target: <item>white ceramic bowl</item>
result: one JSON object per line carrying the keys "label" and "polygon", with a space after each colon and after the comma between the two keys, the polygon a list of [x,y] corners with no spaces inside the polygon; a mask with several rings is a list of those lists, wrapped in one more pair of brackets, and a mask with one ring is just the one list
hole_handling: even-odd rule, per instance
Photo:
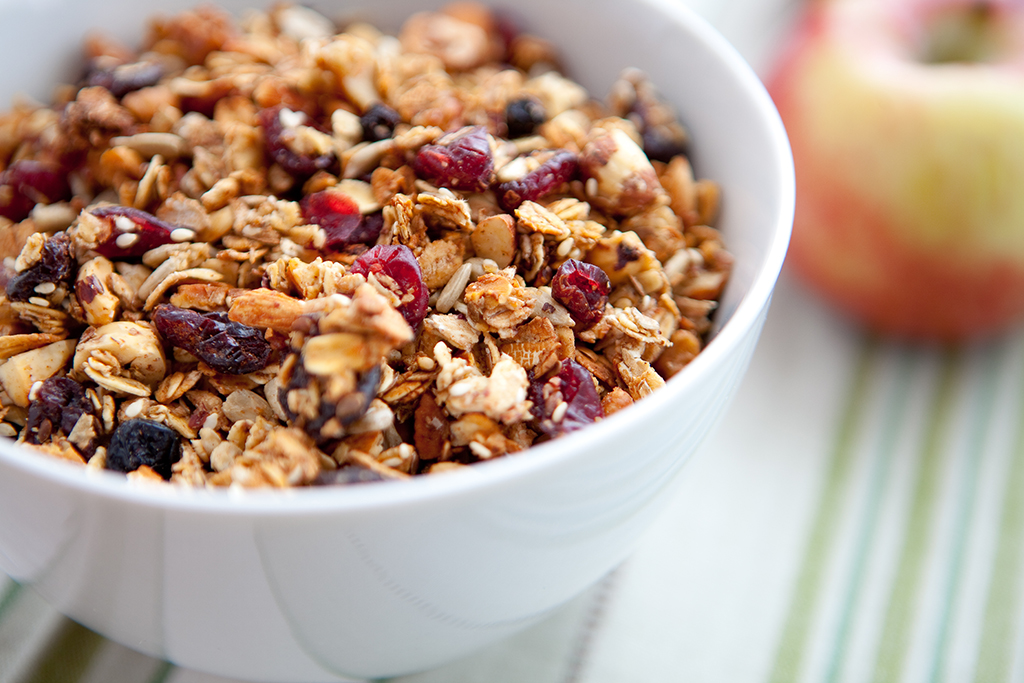
{"label": "white ceramic bowl", "polygon": [[[748,65],[710,27],[672,0],[509,0],[505,3],[527,28],[560,44],[570,74],[602,98],[622,67],[637,66],[648,72],[692,132],[694,161],[700,175],[718,180],[725,189],[721,226],[737,263],[719,315],[720,330],[702,355],[651,397],[585,430],[517,455],[442,476],[347,488],[237,494],[128,484],[122,476],[87,471],[0,442],[0,569],[32,586],[59,610],[116,641],[187,667],[253,680],[314,682],[403,673],[438,665],[528,626],[593,583],[625,558],[639,535],[670,496],[676,475],[723,411],[749,363],[787,247],[794,201],[793,171],[785,132],[768,97]],[[47,99],[52,84],[75,73],[81,36],[97,26],[131,41],[157,4],[124,0],[0,0],[1,103],[20,91]],[[441,4],[432,0],[376,0],[356,14],[392,30],[412,11]],[[163,0],[158,10],[172,13],[191,5],[191,0]],[[333,18],[352,14],[342,4],[318,7]],[[226,0],[229,10],[243,10],[247,0]]]}

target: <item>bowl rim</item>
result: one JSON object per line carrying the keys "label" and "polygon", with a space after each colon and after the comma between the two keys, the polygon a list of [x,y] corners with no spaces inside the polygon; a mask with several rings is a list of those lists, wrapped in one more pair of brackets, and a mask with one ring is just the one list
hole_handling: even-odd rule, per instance
{"label": "bowl rim", "polygon": [[795,181],[792,155],[784,125],[764,85],[738,51],[708,22],[681,3],[670,0],[635,0],[663,15],[727,67],[750,98],[765,126],[781,192],[771,242],[748,290],[729,319],[696,358],[652,396],[585,429],[533,447],[515,456],[482,462],[441,475],[345,487],[341,496],[337,487],[306,487],[291,489],[201,489],[144,482],[131,482],[118,473],[97,470],[35,454],[5,438],[0,438],[0,463],[88,495],[154,508],[210,512],[227,515],[273,514],[281,515],[397,508],[439,498],[451,498],[461,494],[482,494],[584,456],[629,422],[639,422],[700,382],[738,350],[749,330],[759,324],[759,318],[768,306],[787,252],[795,208]]}

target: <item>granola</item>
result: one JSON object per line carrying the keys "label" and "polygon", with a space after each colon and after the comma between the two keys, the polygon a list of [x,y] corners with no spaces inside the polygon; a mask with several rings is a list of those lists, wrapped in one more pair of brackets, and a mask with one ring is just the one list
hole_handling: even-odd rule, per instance
{"label": "granola", "polygon": [[139,52],[103,37],[86,40],[87,73],[79,83],[60,87],[51,106],[20,103],[0,119],[0,435],[64,460],[125,472],[132,481],[165,481],[190,487],[279,487],[350,484],[438,473],[517,452],[593,423],[648,396],[701,352],[733,261],[714,225],[721,200],[719,185],[696,176],[687,155],[688,133],[642,72],[626,69],[603,104],[559,72],[555,46],[534,36],[515,33],[484,6],[459,2],[437,12],[417,13],[392,38],[363,23],[339,27],[309,8],[283,4],[238,20],[211,5],[152,21]]}

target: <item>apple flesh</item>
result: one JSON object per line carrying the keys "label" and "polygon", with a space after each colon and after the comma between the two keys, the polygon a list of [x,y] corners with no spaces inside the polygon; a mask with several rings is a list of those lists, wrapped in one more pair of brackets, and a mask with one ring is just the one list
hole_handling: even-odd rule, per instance
{"label": "apple flesh", "polygon": [[913,338],[952,341],[993,334],[1024,319],[1024,3],[1008,1],[980,5],[973,1],[839,0],[810,3],[787,49],[766,81],[789,133],[796,167],[797,210],[789,257],[791,268],[830,300],[878,332]]}

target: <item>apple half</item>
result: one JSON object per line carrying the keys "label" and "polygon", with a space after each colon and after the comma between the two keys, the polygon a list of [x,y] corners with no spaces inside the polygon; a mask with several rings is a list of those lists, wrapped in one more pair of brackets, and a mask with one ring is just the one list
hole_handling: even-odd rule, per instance
{"label": "apple half", "polygon": [[1018,0],[975,2],[967,0],[834,0],[808,3],[805,15],[767,82],[790,136],[796,166],[797,212],[789,256],[790,266],[828,299],[878,332],[913,338],[952,341],[994,334],[1024,319],[1024,4]]}

